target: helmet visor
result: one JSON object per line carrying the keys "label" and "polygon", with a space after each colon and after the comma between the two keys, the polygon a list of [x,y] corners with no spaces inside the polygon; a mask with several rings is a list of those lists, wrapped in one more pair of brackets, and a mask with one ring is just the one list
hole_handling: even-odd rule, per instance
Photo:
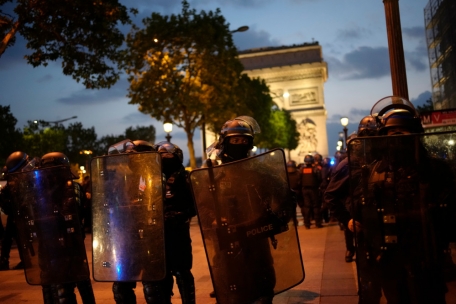
{"label": "helmet visor", "polygon": [[135,146],[133,142],[129,139],[127,139],[110,146],[108,149],[108,155],[115,154],[119,154],[128,152],[133,151]]}
{"label": "helmet visor", "polygon": [[375,117],[384,115],[388,111],[392,109],[403,109],[407,110],[411,113],[418,117],[419,115],[412,103],[406,99],[396,96],[389,96],[384,98],[383,98],[376,102],[372,108],[370,114]]}

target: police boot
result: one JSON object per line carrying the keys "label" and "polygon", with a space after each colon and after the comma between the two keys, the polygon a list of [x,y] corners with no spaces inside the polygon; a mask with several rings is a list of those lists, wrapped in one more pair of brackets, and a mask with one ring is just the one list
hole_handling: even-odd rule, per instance
{"label": "police boot", "polygon": [[77,282],[76,284],[80,294],[82,301],[83,304],[96,304],[93,290],[90,279],[85,280]]}
{"label": "police boot", "polygon": [[171,298],[173,294],[172,291],[173,285],[173,281],[172,276],[167,275],[162,281],[149,282],[142,281],[143,286],[144,296],[147,304],[171,304]]}
{"label": "police boot", "polygon": [[117,304],[136,304],[136,298],[135,294],[134,289],[136,286],[136,282],[114,282],[112,289],[114,295],[114,299],[116,303]]}
{"label": "police boot", "polygon": [[50,285],[42,285],[43,303],[46,304],[54,304],[54,297],[52,289]]}
{"label": "police boot", "polygon": [[182,304],[194,304],[195,302],[195,291],[194,278],[190,270],[185,270],[183,271],[177,271],[174,273],[176,277],[176,280],[181,297],[182,301]]}
{"label": "police boot", "polygon": [[75,284],[73,283],[67,283],[63,284],[59,284],[55,285],[55,286],[57,293],[57,303],[62,304],[77,304],[76,296],[74,292]]}
{"label": "police boot", "polygon": [[0,271],[7,270],[9,270],[9,260],[3,257],[1,257],[0,260]]}

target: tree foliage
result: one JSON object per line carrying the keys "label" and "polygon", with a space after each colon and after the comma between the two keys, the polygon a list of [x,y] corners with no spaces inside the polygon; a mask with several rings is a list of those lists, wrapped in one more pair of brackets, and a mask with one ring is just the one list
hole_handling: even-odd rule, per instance
{"label": "tree foliage", "polygon": [[41,157],[46,153],[58,151],[63,152],[65,148],[66,139],[64,126],[60,124],[56,126],[50,127],[50,123],[40,120],[35,123],[34,121],[28,121],[26,125],[23,130],[23,138],[24,142],[23,149],[26,153],[32,157]]}
{"label": "tree foliage", "polygon": [[2,166],[5,162],[7,157],[13,152],[19,150],[22,144],[22,132],[16,128],[17,120],[14,116],[10,111],[10,106],[0,106],[0,128],[1,132],[0,149],[0,163]]}
{"label": "tree foliage", "polygon": [[150,17],[143,20],[144,28],[140,29],[134,26],[131,33],[127,37],[127,49],[125,53],[125,68],[129,77],[130,85],[129,90],[130,104],[137,104],[140,111],[151,116],[160,121],[168,120],[185,131],[187,138],[191,167],[196,167],[193,139],[195,129],[201,126],[203,122],[210,123],[217,119],[221,114],[235,106],[230,101],[232,91],[236,86],[242,70],[242,65],[237,57],[237,51],[233,43],[231,33],[225,20],[219,10],[199,13],[189,8],[189,4],[184,0],[182,11],[179,15],[163,16],[158,13],[153,13]]}
{"label": "tree foliage", "polygon": [[432,98],[430,98],[425,101],[425,104],[424,104],[420,106],[416,106],[416,108],[419,113],[428,112],[434,111],[433,102],[432,103]]}
{"label": "tree foliage", "polygon": [[[127,138],[132,140],[141,139],[154,143],[156,131],[154,125],[144,126],[128,127],[123,134],[117,135],[110,135],[104,136],[98,139],[94,127],[88,128],[84,128],[81,122],[72,123],[67,127],[60,123],[56,125],[43,121],[28,121],[21,131],[21,129],[16,129],[17,120],[10,111],[10,106],[0,106],[0,126],[2,129],[2,136],[0,136],[0,165],[3,166],[8,156],[15,151],[23,151],[32,157],[41,157],[50,152],[62,152],[67,156],[72,164],[89,165],[90,157],[103,155],[107,153],[108,147]],[[84,153],[84,151],[91,151],[91,154]]]}
{"label": "tree foliage", "polygon": [[88,165],[87,162],[93,152],[93,148],[97,146],[97,135],[94,127],[88,128],[84,128],[81,122],[77,122],[69,125],[65,130],[65,147],[63,153],[68,157],[71,162],[81,164]]}
{"label": "tree foliage", "polygon": [[[32,52],[25,56],[28,63],[34,66],[47,65],[49,61],[62,60],[62,70],[65,75],[71,75],[77,82],[81,81],[88,88],[108,88],[119,79],[119,71],[115,64],[118,60],[118,51],[124,40],[124,36],[119,28],[120,24],[126,24],[131,23],[127,8],[115,0],[96,0],[92,1],[80,0],[42,0],[38,1],[26,0],[0,0],[0,33],[2,40],[0,47],[0,57],[6,49],[14,44],[16,34],[23,36],[27,42],[27,48]],[[7,11],[9,6],[5,5],[11,1],[14,7],[13,11]],[[132,8],[131,13],[137,13]]]}
{"label": "tree foliage", "polygon": [[127,128],[125,131],[125,137],[132,140],[137,140],[139,139],[147,141],[151,143],[155,143],[156,132],[155,127],[152,125],[148,126],[136,126],[135,128],[131,127]]}

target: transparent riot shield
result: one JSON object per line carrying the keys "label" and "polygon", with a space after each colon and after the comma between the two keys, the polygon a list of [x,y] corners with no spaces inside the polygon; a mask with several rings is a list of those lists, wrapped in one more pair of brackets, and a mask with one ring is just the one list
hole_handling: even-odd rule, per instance
{"label": "transparent riot shield", "polygon": [[79,215],[79,206],[75,196],[75,189],[69,167],[57,166],[37,170],[8,174],[8,184],[11,188],[13,208],[18,234],[18,246],[25,268],[26,281],[32,285],[45,285],[80,281],[89,279],[90,275]]}
{"label": "transparent riot shield", "polygon": [[162,279],[165,275],[164,227],[163,206],[164,192],[160,155],[155,152],[143,152],[112,155],[94,158],[91,163],[92,180],[93,252],[93,276],[96,281],[153,281]]}
{"label": "transparent riot shield", "polygon": [[269,296],[282,292],[302,282],[305,275],[296,228],[292,218],[292,211],[296,206],[292,198],[287,178],[285,161],[283,150],[278,149],[243,160],[209,168],[194,170],[189,174],[195,200],[206,253],[218,304],[236,304],[251,303],[260,297]]}
{"label": "transparent riot shield", "polygon": [[357,248],[356,257],[360,297],[363,303],[379,303],[379,301],[391,303],[446,303],[456,303],[456,197],[455,193],[456,151],[452,138],[456,138],[456,133],[446,132],[359,138],[350,141],[348,149],[350,173],[352,218],[358,223],[354,225]]}

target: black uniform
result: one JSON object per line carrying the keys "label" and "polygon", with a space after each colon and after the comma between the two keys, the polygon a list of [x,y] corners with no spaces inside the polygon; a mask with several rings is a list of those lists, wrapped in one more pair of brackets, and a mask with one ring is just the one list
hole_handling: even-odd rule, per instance
{"label": "black uniform", "polygon": [[176,282],[180,292],[183,304],[195,303],[195,294],[194,279],[191,272],[192,264],[192,250],[190,234],[190,219],[196,215],[193,198],[192,194],[187,182],[187,172],[182,166],[179,171],[173,173],[167,176],[166,189],[166,198],[164,203],[165,217],[165,242],[166,264],[167,272],[164,280],[156,282],[143,282],[145,296],[147,303],[169,303],[172,295],[173,283],[173,276],[176,277]]}
{"label": "black uniform", "polygon": [[307,229],[309,229],[311,224],[311,212],[313,212],[313,215],[317,229],[322,227],[321,208],[321,202],[318,197],[319,191],[319,187],[321,183],[321,170],[313,165],[305,165],[301,170],[301,180],[302,192],[304,207],[303,209],[304,213],[304,224]]}

